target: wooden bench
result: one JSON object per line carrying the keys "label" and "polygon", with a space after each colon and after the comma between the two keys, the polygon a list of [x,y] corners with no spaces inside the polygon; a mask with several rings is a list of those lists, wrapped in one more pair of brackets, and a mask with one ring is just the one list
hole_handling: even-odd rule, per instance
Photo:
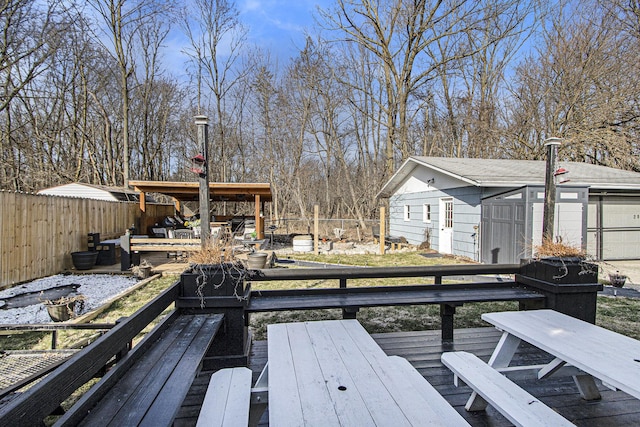
{"label": "wooden bench", "polygon": [[570,422],[530,394],[473,354],[466,352],[460,351],[443,353],[441,357],[442,363],[454,373],[456,385],[458,378],[462,379],[474,392],[465,407],[468,411],[484,410],[489,403],[516,426],[574,426]]}
{"label": "wooden bench", "polygon": [[197,427],[216,426],[232,427],[237,426],[247,426],[249,421],[252,373],[250,369],[243,367],[221,369],[212,375],[206,392],[197,423]]}
{"label": "wooden bench", "polygon": [[465,421],[460,418],[460,415],[446,400],[405,358],[397,356],[389,356],[390,360],[402,374],[403,378],[424,398],[424,400],[430,403],[430,408],[435,414],[434,418],[442,421],[441,425],[452,426],[468,425]]}
{"label": "wooden bench", "polygon": [[131,265],[135,265],[139,264],[139,257],[132,255],[141,252],[185,252],[201,250],[201,240],[194,238],[150,238],[139,236],[124,235],[120,237],[121,257],[121,270],[125,271],[129,269]]}
{"label": "wooden bench", "polygon": [[[76,425],[80,423],[87,425],[137,425],[170,426],[180,408],[193,380],[199,371],[204,356],[223,321],[223,314],[185,315],[176,316],[169,326],[157,325],[165,329],[159,338],[149,333],[154,342],[150,343],[145,342],[146,338],[129,352],[87,393],[60,419],[56,425]],[[129,363],[128,359],[133,359],[136,363]]]}
{"label": "wooden bench", "polygon": [[467,302],[517,301],[521,303],[545,301],[544,295],[535,291],[516,286],[516,282],[506,281],[505,282],[437,285],[414,285],[377,287],[277,290],[257,290],[251,292],[245,309],[247,313],[274,311],[324,309],[341,308],[345,318],[354,318],[360,307],[374,307],[379,306],[440,304],[441,308],[440,313],[442,321],[442,340],[451,341],[453,337],[455,307]]}

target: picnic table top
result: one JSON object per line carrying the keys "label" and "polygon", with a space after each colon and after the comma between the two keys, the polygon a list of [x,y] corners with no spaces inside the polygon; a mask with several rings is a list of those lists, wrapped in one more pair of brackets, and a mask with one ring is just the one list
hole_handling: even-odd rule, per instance
{"label": "picnic table top", "polygon": [[601,380],[608,385],[624,391],[635,397],[640,399],[640,341],[592,324],[552,310],[533,310],[529,311],[490,313],[481,314],[482,319],[492,324],[497,328],[537,347],[571,365]]}
{"label": "picnic table top", "polygon": [[464,419],[404,359],[389,357],[356,320],[321,321],[268,325],[268,361],[269,417],[270,425],[316,425],[320,426],[335,425],[424,425],[426,419],[439,421],[446,425],[466,425]]}

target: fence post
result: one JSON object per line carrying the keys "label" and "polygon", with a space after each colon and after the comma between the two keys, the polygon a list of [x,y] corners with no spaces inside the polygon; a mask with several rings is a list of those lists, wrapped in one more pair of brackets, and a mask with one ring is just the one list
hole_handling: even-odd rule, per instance
{"label": "fence post", "polygon": [[380,255],[383,255],[385,252],[385,237],[386,233],[385,224],[385,219],[386,215],[385,208],[386,207],[382,206],[380,208],[380,227],[379,225],[380,232],[379,230],[380,238],[379,236],[380,245],[379,247]]}
{"label": "fence post", "polygon": [[315,204],[317,205],[314,205],[314,254],[317,255],[319,254],[319,205]]}

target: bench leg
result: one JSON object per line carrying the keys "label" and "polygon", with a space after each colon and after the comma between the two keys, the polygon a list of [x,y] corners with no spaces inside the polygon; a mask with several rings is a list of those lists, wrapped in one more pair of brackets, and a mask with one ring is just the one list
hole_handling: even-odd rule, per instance
{"label": "bench leg", "polygon": [[[521,341],[519,338],[508,333],[504,332],[489,361],[488,365],[494,368],[503,368],[508,367]],[[472,393],[465,406],[468,411],[476,411],[485,410],[487,405],[486,401],[474,391]]]}
{"label": "bench leg", "polygon": [[588,401],[601,399],[601,395],[595,383],[594,379],[591,375],[585,374],[578,375],[574,375],[573,377],[581,395],[584,399]]}
{"label": "bench leg", "polygon": [[350,308],[346,308],[342,309],[343,317],[343,319],[356,319],[359,308],[357,307],[348,307]]}
{"label": "bench leg", "polygon": [[440,304],[441,326],[441,338],[443,342],[453,342],[454,322],[455,306],[447,304]]}
{"label": "bench leg", "polygon": [[268,362],[267,362],[251,391],[250,409],[248,427],[257,427],[268,405]]}
{"label": "bench leg", "polygon": [[488,402],[480,396],[474,391],[473,391],[470,397],[465,405],[465,409],[470,412],[475,411],[484,411],[488,405]]}

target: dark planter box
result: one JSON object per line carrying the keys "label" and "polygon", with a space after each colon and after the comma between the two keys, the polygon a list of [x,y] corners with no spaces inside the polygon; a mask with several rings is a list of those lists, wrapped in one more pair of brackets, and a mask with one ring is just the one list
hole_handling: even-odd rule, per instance
{"label": "dark planter box", "polygon": [[176,307],[186,313],[224,313],[224,326],[216,335],[211,347],[207,353],[202,365],[212,369],[233,366],[246,366],[248,359],[249,341],[244,310],[245,306],[245,279],[248,271],[240,264],[224,263],[226,264],[194,265],[181,274],[180,285],[180,295],[176,302]]}
{"label": "dark planter box", "polygon": [[244,278],[247,271],[235,264],[215,264],[213,265],[198,265],[191,267],[181,274],[181,297],[199,297],[197,298],[208,297],[232,296],[236,295],[241,296],[244,294]]}
{"label": "dark planter box", "polygon": [[522,260],[520,274],[516,275],[516,281],[530,288],[538,290],[546,296],[545,307],[580,319],[595,324],[597,293],[603,288],[598,282],[598,269],[596,265],[577,258],[546,258],[538,260]]}
{"label": "dark planter box", "polygon": [[538,260],[521,260],[521,274],[536,279],[555,284],[589,284],[598,282],[598,266],[578,258],[545,258]]}

